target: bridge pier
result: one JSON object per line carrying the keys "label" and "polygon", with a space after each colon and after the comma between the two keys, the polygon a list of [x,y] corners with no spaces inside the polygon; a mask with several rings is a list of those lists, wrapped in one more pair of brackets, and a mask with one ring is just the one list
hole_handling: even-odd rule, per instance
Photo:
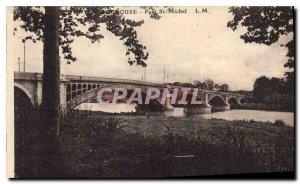
{"label": "bridge pier", "polygon": [[42,101],[42,80],[38,80],[38,79],[34,82],[36,83],[35,87],[36,86],[35,92],[34,99],[35,102],[40,105]]}
{"label": "bridge pier", "polygon": [[167,111],[174,111],[174,108],[171,103],[171,96],[167,96],[166,101],[164,105],[164,110]]}
{"label": "bridge pier", "polygon": [[65,76],[63,75],[61,75],[60,78],[61,82],[60,87],[60,103],[63,108],[66,107],[67,100],[66,97],[67,92],[66,91],[67,80]]}
{"label": "bridge pier", "polygon": [[230,104],[225,103],[227,104],[219,106],[212,106],[211,110],[214,112],[225,111],[229,111],[230,109]]}
{"label": "bridge pier", "polygon": [[[66,84],[67,80],[66,80],[65,76],[61,76],[60,81],[61,79],[60,90],[60,103],[62,107],[65,107],[67,102],[66,97]],[[42,81],[43,80],[39,79],[35,81],[35,94],[34,99],[36,103],[40,105],[42,101]]]}

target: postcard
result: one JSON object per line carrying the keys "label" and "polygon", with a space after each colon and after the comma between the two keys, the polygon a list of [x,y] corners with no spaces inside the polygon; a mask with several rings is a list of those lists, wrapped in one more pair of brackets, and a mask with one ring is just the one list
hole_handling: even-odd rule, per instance
{"label": "postcard", "polygon": [[7,7],[7,178],[78,178],[117,179],[228,178],[295,178],[295,45],[294,8],[270,6],[215,7],[171,6],[116,7],[112,6],[74,7],[24,7]]}

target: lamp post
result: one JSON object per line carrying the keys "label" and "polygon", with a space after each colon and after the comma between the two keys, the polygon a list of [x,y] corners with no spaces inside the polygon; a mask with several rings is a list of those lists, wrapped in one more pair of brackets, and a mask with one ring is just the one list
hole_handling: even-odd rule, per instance
{"label": "lamp post", "polygon": [[20,67],[21,62],[20,61],[20,57],[18,57],[18,63],[17,61],[18,65],[18,69],[19,69],[18,71],[20,72]]}
{"label": "lamp post", "polygon": [[144,82],[146,82],[146,66],[144,69]]}
{"label": "lamp post", "polygon": [[165,67],[164,65],[163,76],[163,85],[165,82]]}
{"label": "lamp post", "polygon": [[26,58],[26,40],[24,39],[22,39],[22,41],[24,45],[24,59],[23,68],[23,72],[25,72]]}

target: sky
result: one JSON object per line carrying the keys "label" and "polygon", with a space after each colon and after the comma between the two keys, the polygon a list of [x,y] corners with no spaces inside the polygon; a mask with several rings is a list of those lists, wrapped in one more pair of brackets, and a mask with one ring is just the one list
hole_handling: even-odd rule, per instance
{"label": "sky", "polygon": [[[208,79],[212,79],[215,83],[222,84],[227,83],[231,90],[252,90],[255,79],[263,75],[270,77],[283,77],[286,70],[283,66],[288,60],[286,56],[287,48],[279,46],[289,41],[291,35],[281,38],[278,42],[268,46],[261,44],[250,43],[245,44],[240,35],[246,32],[245,28],[239,28],[236,32],[227,27],[227,22],[233,18],[226,7],[206,7],[209,13],[205,13],[199,14],[195,13],[196,7],[181,7],[181,9],[187,9],[187,14],[163,14],[160,20],[149,19],[149,16],[144,14],[137,6],[130,9],[138,9],[138,15],[125,15],[129,18],[133,18],[137,20],[144,19],[145,23],[141,26],[137,28],[138,38],[140,42],[146,46],[149,53],[149,57],[147,61],[146,76],[146,81],[163,83],[164,67],[168,78],[166,82],[188,82],[196,80],[202,81]],[[74,42],[71,46],[74,54],[78,60],[68,65],[63,59],[61,62],[61,73],[65,74],[119,78],[141,80],[145,72],[144,67],[133,65],[129,65],[125,55],[126,49],[120,40],[107,30],[104,25],[101,31],[104,37],[100,42],[92,44],[90,41],[84,38],[76,38]],[[42,43],[33,43],[27,40],[26,45],[26,72],[42,72],[42,61],[43,47]],[[9,33],[14,43],[14,62],[13,60],[15,72],[19,70],[18,57],[22,63],[24,59],[23,55],[24,51],[21,40],[27,33],[20,29],[15,34]],[[18,26],[20,22],[14,22],[14,26]],[[203,7],[196,8],[200,10],[205,7]],[[24,68],[21,63],[21,70]]]}

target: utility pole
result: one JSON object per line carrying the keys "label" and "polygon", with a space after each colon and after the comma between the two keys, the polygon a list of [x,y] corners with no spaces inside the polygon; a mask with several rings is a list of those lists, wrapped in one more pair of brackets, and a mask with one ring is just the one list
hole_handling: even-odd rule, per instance
{"label": "utility pole", "polygon": [[164,69],[163,73],[164,71],[163,76],[163,83],[165,83],[165,67],[164,65]]}
{"label": "utility pole", "polygon": [[23,68],[23,72],[25,72],[26,56],[26,43],[25,45],[26,41],[25,39],[22,39],[22,41],[24,44],[24,59]]}
{"label": "utility pole", "polygon": [[146,82],[146,66],[144,69],[144,82]]}
{"label": "utility pole", "polygon": [[169,81],[169,74],[167,74],[167,84]]}
{"label": "utility pole", "polygon": [[18,69],[19,69],[18,71],[20,72],[20,67],[21,63],[20,61],[20,57],[18,57],[18,63],[17,61],[18,65]]}

